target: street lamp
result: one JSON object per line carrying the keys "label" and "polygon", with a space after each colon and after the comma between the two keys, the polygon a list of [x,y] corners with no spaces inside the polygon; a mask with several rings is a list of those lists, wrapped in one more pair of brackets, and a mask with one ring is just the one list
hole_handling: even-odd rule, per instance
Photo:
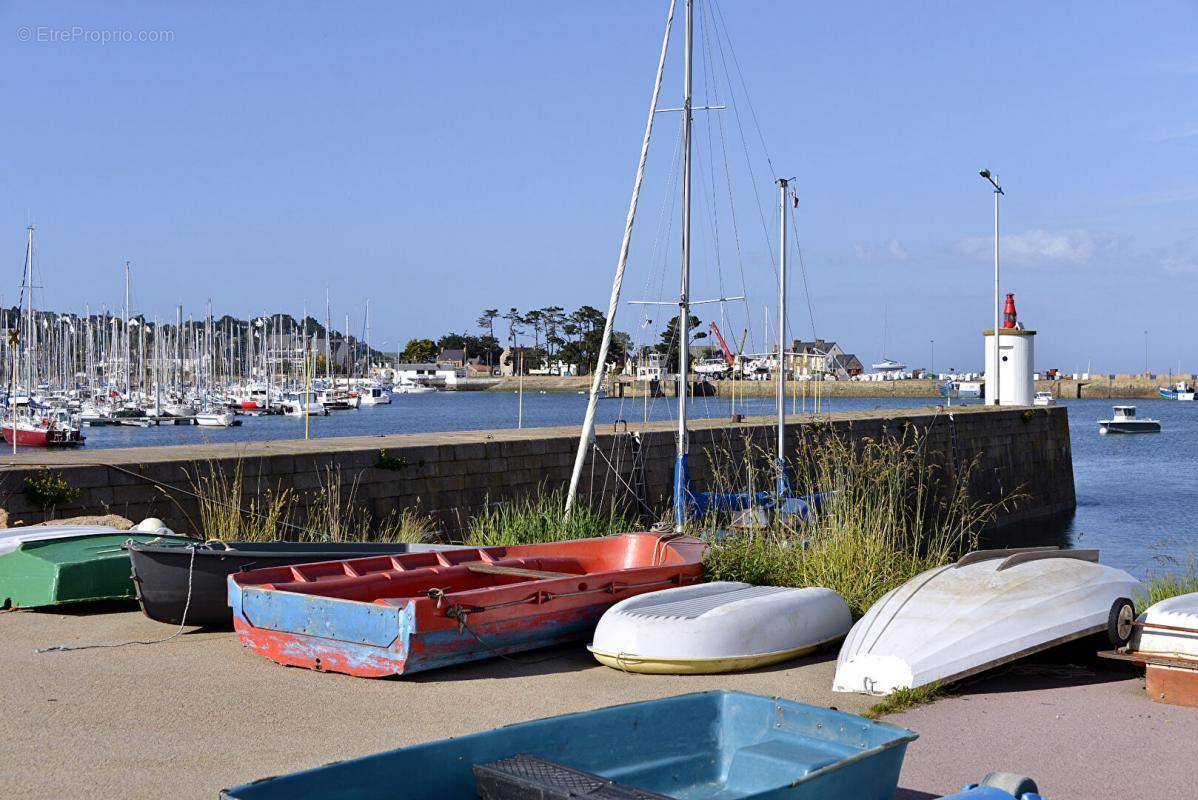
{"label": "street lamp", "polygon": [[929,371],[933,377],[936,377],[934,366],[934,339],[929,339],[930,346],[930,350]]}
{"label": "street lamp", "polygon": [[[993,174],[987,169],[983,169],[978,174],[993,186],[994,202],[994,320],[992,354],[994,388],[992,405],[1000,405],[1000,350],[999,341],[1000,295],[999,281],[1000,275],[999,246],[999,196],[1004,193],[998,180],[998,176]],[[986,391],[989,405],[990,389],[988,385]]]}

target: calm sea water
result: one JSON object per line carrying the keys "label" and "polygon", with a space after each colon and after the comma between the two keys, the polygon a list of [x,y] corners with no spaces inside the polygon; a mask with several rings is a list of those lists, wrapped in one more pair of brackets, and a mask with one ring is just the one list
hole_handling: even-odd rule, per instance
{"label": "calm sea water", "polygon": [[[1198,493],[1198,404],[1159,400],[1136,400],[1139,415],[1160,418],[1164,432],[1156,435],[1099,435],[1096,420],[1109,416],[1111,400],[1063,400],[1069,411],[1078,506],[1075,516],[1062,524],[1030,532],[1031,538],[1101,549],[1102,561],[1140,575],[1172,569],[1198,551],[1198,536],[1190,522]],[[312,437],[326,437],[516,427],[519,410],[516,394],[479,392],[396,395],[391,406],[365,407],[310,420]],[[244,425],[229,430],[174,425],[148,428],[105,427],[87,429],[87,448],[104,448],[302,438],[303,419],[271,416],[243,417]],[[523,422],[526,427],[580,424],[585,406],[585,395],[536,392],[523,397]],[[610,425],[619,418],[635,422],[674,418],[673,400],[611,399],[599,403],[598,426]],[[830,411],[926,406],[932,401],[925,398],[825,398],[822,409]],[[691,415],[698,417],[725,417],[731,412],[729,398],[700,398],[693,401]],[[737,402],[749,414],[772,414],[773,399],[753,398]]]}

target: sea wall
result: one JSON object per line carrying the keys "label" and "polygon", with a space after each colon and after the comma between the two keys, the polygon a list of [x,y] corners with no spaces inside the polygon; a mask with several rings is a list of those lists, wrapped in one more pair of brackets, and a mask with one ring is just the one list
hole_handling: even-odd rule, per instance
{"label": "sea wall", "polygon": [[[1195,375],[1161,373],[1153,375],[1120,375],[1092,374],[1085,378],[1035,381],[1034,391],[1048,391],[1061,399],[1091,398],[1102,399],[1150,399],[1159,397],[1158,387],[1170,387],[1180,380],[1196,383]],[[927,398],[940,397],[940,380],[898,380],[894,381],[826,381],[817,383],[808,381],[788,381],[785,388],[786,396],[813,399],[817,397],[863,397],[884,399],[888,397]],[[507,376],[487,388],[493,391],[517,392],[522,387],[525,392],[557,392],[568,393],[589,392],[591,377],[526,376],[522,379]],[[746,381],[715,381],[710,383],[711,389],[720,397],[773,397],[777,386],[773,380]],[[623,376],[606,382],[608,396],[643,397],[649,385]],[[661,390],[670,395],[674,394],[673,384],[664,384]]]}
{"label": "sea wall", "polygon": [[[340,474],[343,493],[351,490],[377,519],[409,507],[434,516],[449,536],[481,507],[568,484],[579,432],[576,426],[532,429],[454,432],[103,450],[47,451],[4,456],[0,464],[0,504],[9,514],[9,524],[85,514],[117,513],[136,520],[149,516],[163,517],[175,530],[201,532],[194,486],[213,470],[229,475],[240,469],[246,485],[242,505],[267,492],[293,491],[302,520],[333,473]],[[979,499],[992,500],[1018,492],[1027,495],[995,523],[997,527],[1072,512],[1075,500],[1067,411],[1064,407],[1025,409],[972,406],[840,413],[787,418],[788,449],[794,451],[801,437],[837,433],[860,440],[918,433],[940,479],[951,480],[973,462],[970,492]],[[585,467],[582,488],[584,495],[627,496],[634,488],[656,514],[669,507],[676,435],[671,423],[651,423],[634,427],[603,425]],[[724,466],[771,450],[775,431],[766,417],[742,421],[696,420],[692,425],[690,466],[696,484],[703,489]],[[51,508],[39,507],[28,481],[46,471],[60,475],[75,496]]]}

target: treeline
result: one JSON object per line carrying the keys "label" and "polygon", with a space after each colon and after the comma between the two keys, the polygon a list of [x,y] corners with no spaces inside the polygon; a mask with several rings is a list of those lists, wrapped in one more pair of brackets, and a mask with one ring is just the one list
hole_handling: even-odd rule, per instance
{"label": "treeline", "polygon": [[[559,362],[576,365],[580,374],[589,372],[597,361],[606,317],[601,311],[587,304],[568,314],[563,307],[553,306],[522,312],[513,307],[502,313],[499,309],[485,309],[475,323],[479,334],[450,332],[435,340],[426,338],[410,340],[400,355],[401,361],[420,363],[434,361],[439,353],[446,350],[464,350],[468,359],[477,357],[481,363],[493,367],[499,367],[504,348],[521,353],[525,370],[536,369]],[[622,363],[631,347],[631,339],[627,334],[616,331],[613,335],[608,358],[609,363]]]}

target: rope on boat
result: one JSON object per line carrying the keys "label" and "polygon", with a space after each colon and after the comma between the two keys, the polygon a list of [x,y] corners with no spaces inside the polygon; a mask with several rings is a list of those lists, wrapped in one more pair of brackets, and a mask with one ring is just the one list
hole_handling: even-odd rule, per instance
{"label": "rope on boat", "polygon": [[35,648],[35,652],[39,654],[54,652],[69,652],[94,649],[105,649],[121,647],[129,645],[150,645],[162,643],[175,639],[184,632],[192,595],[194,561],[197,545],[191,544],[187,546],[190,551],[187,591],[184,609],[179,627],[176,631],[162,638],[151,640],[132,640],[114,643],[105,643],[82,645],[59,645],[43,648]]}

